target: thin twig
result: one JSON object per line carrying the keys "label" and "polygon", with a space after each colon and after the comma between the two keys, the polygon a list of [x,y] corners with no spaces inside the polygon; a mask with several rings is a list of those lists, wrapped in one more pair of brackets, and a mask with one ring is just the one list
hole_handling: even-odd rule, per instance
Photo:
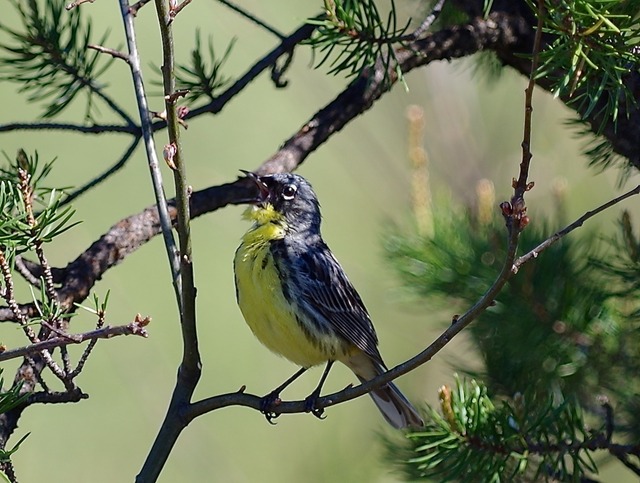
{"label": "thin twig", "polygon": [[527,181],[532,154],[530,149],[532,124],[531,115],[533,111],[533,104],[532,99],[535,86],[535,77],[537,72],[544,20],[544,0],[538,0],[538,8],[537,17],[538,21],[534,40],[533,53],[531,64],[531,70],[527,87],[525,90],[525,108],[524,131],[523,140],[521,145],[522,149],[522,161],[520,165],[520,173],[514,187],[514,196],[511,204],[515,207],[523,197],[525,192],[531,188]]}
{"label": "thin twig", "polygon": [[[20,324],[25,334],[32,344],[40,342],[40,339],[29,325],[27,316],[22,311],[15,300],[14,293],[14,286],[10,268],[5,256],[4,252],[0,249],[0,270],[4,282],[5,290],[4,297],[15,318]],[[40,355],[45,364],[61,381],[65,382],[65,373],[53,359],[48,350],[43,350]],[[30,365],[34,365],[32,361]]]}
{"label": "thin twig", "polygon": [[175,9],[171,9],[169,12],[169,19],[168,23],[171,23],[175,18],[184,8],[190,4],[192,0],[183,0]]}
{"label": "thin twig", "polygon": [[176,194],[175,205],[177,211],[176,218],[176,225],[180,246],[180,261],[181,291],[176,294],[181,308],[181,324],[183,336],[184,348],[182,364],[184,370],[199,373],[200,369],[200,357],[198,351],[196,327],[195,296],[195,284],[193,270],[190,224],[191,216],[189,203],[192,190],[187,181],[186,164],[180,140],[180,125],[181,121],[176,108],[176,101],[183,95],[183,91],[176,91],[175,77],[174,73],[175,61],[171,15],[164,0],[155,1],[160,28],[163,50],[163,63],[162,67],[166,117],[170,144],[176,147],[173,157],[173,163],[177,169],[173,169]]}
{"label": "thin twig", "polygon": [[594,209],[587,212],[572,223],[548,238],[532,250],[518,258],[513,264],[512,271],[515,274],[523,264],[533,258],[537,258],[540,253],[558,241],[572,231],[582,226],[584,222],[605,210],[623,201],[632,196],[640,194],[640,184],[625,193],[603,204]]}
{"label": "thin twig", "polygon": [[14,286],[10,266],[3,250],[0,248],[0,272],[2,275],[4,287],[4,292],[3,296],[16,321],[21,325],[26,335],[32,343],[39,342],[38,337],[29,325],[27,316],[23,312],[16,302],[14,295]]}
{"label": "thin twig", "polygon": [[140,129],[137,125],[94,124],[90,125],[84,125],[69,123],[41,122],[27,123],[18,122],[0,125],[0,133],[4,132],[21,131],[37,131],[44,130],[71,131],[86,134],[121,133],[139,135]]}
{"label": "thin twig", "polygon": [[140,0],[134,4],[130,7],[129,6],[129,11],[134,17],[137,16],[138,11],[148,3],[152,0]]}
{"label": "thin twig", "polygon": [[[38,340],[49,339],[50,331],[59,334],[66,333],[69,320],[54,314],[58,314],[59,303],[57,293],[54,285],[52,271],[44,252],[43,241],[39,238],[37,222],[33,210],[33,189],[30,176],[26,170],[18,167],[18,174],[23,205],[27,215],[26,220],[32,234],[34,248],[42,274],[41,278],[44,290],[43,297],[46,297],[49,321],[42,320]],[[71,367],[69,354],[65,347],[60,347],[62,363],[62,368],[52,366],[47,360],[47,354],[42,354],[52,371],[62,378],[67,389],[73,387],[69,374]],[[27,164],[26,153],[20,149],[18,156],[18,163],[21,167]]]}
{"label": "thin twig", "polygon": [[63,366],[63,368],[67,381],[71,382],[73,380],[73,376],[71,374],[72,368],[70,355],[68,351],[66,346],[63,345],[59,348]]}
{"label": "thin twig", "polygon": [[[82,371],[85,364],[94,348],[97,343],[98,339],[97,338],[91,340],[88,345],[83,352],[82,356],[79,359],[75,369],[70,372],[70,377],[76,377]],[[106,315],[104,309],[104,308],[98,310],[98,320],[96,326],[96,330],[100,330],[103,329]],[[142,318],[138,313],[133,322],[139,324],[143,322],[147,325],[151,318]]]}
{"label": "thin twig", "polygon": [[180,264],[178,252],[172,231],[171,221],[164,192],[162,177],[156,152],[153,136],[153,128],[150,121],[149,112],[142,75],[132,14],[127,0],[120,0],[121,11],[129,53],[131,69],[144,142],[161,226],[173,282],[176,293],[181,293],[179,271]]}
{"label": "thin twig", "polygon": [[73,338],[76,337],[72,334],[69,334],[46,321],[41,321],[41,325],[46,328],[50,331],[56,334],[61,338],[65,338],[66,339],[71,343],[75,343],[79,342]]}
{"label": "thin twig", "polygon": [[39,289],[41,286],[41,280],[33,274],[27,265],[26,260],[21,256],[19,255],[14,258],[14,266],[17,272],[31,285]]}
{"label": "thin twig", "polygon": [[148,336],[145,325],[135,321],[126,325],[114,326],[104,326],[103,328],[83,333],[75,334],[66,334],[63,336],[53,337],[46,340],[15,349],[6,350],[0,354],[0,362],[16,358],[39,353],[45,350],[49,351],[52,349],[72,344],[78,344],[88,340],[92,340],[105,339],[125,335],[135,335],[147,338]]}
{"label": "thin twig", "polygon": [[276,29],[258,18],[248,11],[228,0],[218,0],[218,1],[232,10],[238,13],[245,18],[276,36],[281,40],[286,39],[285,35],[280,32]]}
{"label": "thin twig", "polygon": [[[45,294],[54,312],[58,304],[57,294],[54,285],[51,269],[43,249],[43,241],[38,239],[34,243],[34,249],[40,264],[43,273],[42,278],[44,282]],[[35,237],[36,224],[33,224],[32,228]]]}
{"label": "thin twig", "polygon": [[[27,215],[27,222],[30,228],[34,241],[34,251],[38,259],[41,272],[41,278],[48,307],[48,316],[51,324],[44,320],[41,323],[40,333],[37,337],[41,340],[49,338],[49,330],[58,333],[66,333],[68,326],[68,320],[58,315],[59,302],[53,279],[52,271],[44,251],[44,243],[37,235],[38,226],[33,210],[33,191],[28,174],[24,169],[20,168],[18,170],[23,201]],[[58,377],[64,376],[63,382],[68,389],[73,387],[69,374],[71,367],[69,354],[65,347],[60,347],[62,366]],[[19,157],[24,157],[23,163],[26,163],[26,154],[20,150]],[[56,373],[57,367],[51,369]]]}
{"label": "thin twig", "polygon": [[95,50],[99,52],[107,54],[113,57],[113,58],[117,58],[123,60],[127,63],[131,62],[130,61],[129,56],[122,52],[106,47],[98,45],[92,44],[87,44],[87,48]]}
{"label": "thin twig", "polygon": [[75,0],[75,1],[65,6],[65,9],[68,11],[73,9],[85,3],[93,3],[96,1],[94,0]]}
{"label": "thin twig", "polygon": [[[190,110],[184,118],[186,120],[198,117],[206,113],[211,113],[215,114],[221,112],[228,102],[237,95],[263,72],[273,66],[282,56],[291,52],[297,45],[311,37],[317,26],[309,24],[304,24],[288,36],[283,38],[282,42],[255,63],[237,80],[224,91],[208,103],[195,109]],[[160,121],[153,124],[154,130],[157,130],[166,126],[166,121]]]}

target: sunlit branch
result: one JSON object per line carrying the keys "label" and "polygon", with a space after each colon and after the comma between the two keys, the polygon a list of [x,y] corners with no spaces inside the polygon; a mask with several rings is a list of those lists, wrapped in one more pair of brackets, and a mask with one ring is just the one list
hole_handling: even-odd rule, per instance
{"label": "sunlit branch", "polygon": [[148,335],[145,327],[148,322],[148,318],[144,324],[136,321],[126,325],[114,326],[106,326],[100,329],[95,330],[79,334],[66,334],[62,336],[55,337],[19,348],[6,350],[0,353],[0,362],[12,359],[42,352],[44,350],[48,350],[72,344],[78,344],[89,340],[106,339],[123,335],[135,335],[143,337],[147,337]]}
{"label": "sunlit branch", "polygon": [[153,136],[153,128],[150,120],[149,111],[142,75],[133,19],[134,18],[129,9],[128,0],[120,0],[121,12],[123,20],[130,61],[130,65],[138,108],[143,138],[156,201],[156,205],[158,212],[173,282],[176,292],[180,294],[179,256],[175,241],[173,237],[171,222],[168,210],[159,163],[157,158]]}

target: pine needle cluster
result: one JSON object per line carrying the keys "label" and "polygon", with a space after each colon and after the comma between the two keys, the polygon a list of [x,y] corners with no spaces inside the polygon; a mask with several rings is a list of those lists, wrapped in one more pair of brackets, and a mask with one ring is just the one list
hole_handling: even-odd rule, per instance
{"label": "pine needle cluster", "polygon": [[[107,70],[114,59],[87,49],[87,45],[93,42],[93,29],[91,21],[81,15],[80,10],[66,11],[62,2],[40,2],[36,0],[9,0],[18,15],[20,27],[11,26],[0,20],[0,31],[8,36],[9,40],[0,47],[0,80],[6,80],[20,84],[19,90],[28,94],[27,99],[31,102],[40,102],[44,104],[43,118],[51,118],[59,114],[66,108],[82,93],[86,95],[85,110],[85,117],[90,120],[94,113],[93,95],[102,96],[99,79]],[[104,32],[97,43],[104,43],[109,35]]]}

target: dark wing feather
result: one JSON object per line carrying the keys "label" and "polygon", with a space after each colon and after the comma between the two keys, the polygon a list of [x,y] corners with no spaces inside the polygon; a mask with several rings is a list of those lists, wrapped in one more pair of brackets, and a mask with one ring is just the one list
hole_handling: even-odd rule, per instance
{"label": "dark wing feather", "polygon": [[335,331],[378,362],[383,364],[377,346],[378,340],[369,315],[358,293],[348,279],[339,263],[323,241],[314,246],[314,250],[306,250],[295,257],[296,270],[294,272],[299,279],[296,285],[302,290],[300,294],[303,303],[324,317]]}

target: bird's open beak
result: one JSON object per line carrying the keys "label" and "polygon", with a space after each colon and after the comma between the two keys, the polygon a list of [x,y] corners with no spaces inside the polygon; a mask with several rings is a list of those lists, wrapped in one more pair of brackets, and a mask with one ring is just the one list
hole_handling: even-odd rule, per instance
{"label": "bird's open beak", "polygon": [[242,172],[249,178],[253,181],[258,189],[258,193],[256,197],[251,203],[258,205],[262,205],[268,200],[270,192],[268,186],[263,182],[259,176],[252,172],[244,170],[239,170]]}

